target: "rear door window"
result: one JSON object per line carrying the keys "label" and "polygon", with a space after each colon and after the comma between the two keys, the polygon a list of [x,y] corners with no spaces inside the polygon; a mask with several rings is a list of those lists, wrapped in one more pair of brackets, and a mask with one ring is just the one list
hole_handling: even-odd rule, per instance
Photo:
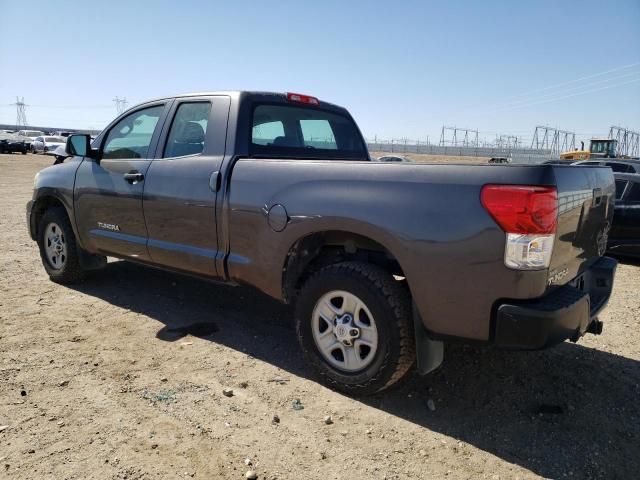
{"label": "rear door window", "polygon": [[256,106],[253,113],[251,137],[251,155],[260,157],[325,159],[349,159],[368,160],[368,155],[361,136],[353,120],[347,116],[313,107],[302,107],[290,105],[273,105],[266,104]]}
{"label": "rear door window", "polygon": [[190,102],[180,104],[177,110],[170,129],[163,157],[176,157],[200,154],[203,152],[205,139],[211,107],[211,102]]}

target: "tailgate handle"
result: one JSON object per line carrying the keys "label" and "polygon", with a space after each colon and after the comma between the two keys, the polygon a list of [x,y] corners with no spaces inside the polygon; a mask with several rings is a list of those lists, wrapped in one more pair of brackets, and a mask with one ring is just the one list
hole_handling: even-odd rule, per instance
{"label": "tailgate handle", "polygon": [[592,207],[596,207],[600,205],[602,202],[603,195],[602,194],[602,189],[600,188],[594,188],[593,190],[592,203]]}

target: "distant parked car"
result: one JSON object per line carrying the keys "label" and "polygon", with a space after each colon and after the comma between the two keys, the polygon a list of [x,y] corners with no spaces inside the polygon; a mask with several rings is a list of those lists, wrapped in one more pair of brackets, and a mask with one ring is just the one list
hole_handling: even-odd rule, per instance
{"label": "distant parked car", "polygon": [[63,131],[58,131],[51,134],[54,136],[65,137],[65,138],[70,136],[72,133],[73,132]]}
{"label": "distant parked car", "polygon": [[66,138],[57,136],[39,136],[33,141],[31,145],[31,149],[32,153],[41,153],[45,154],[54,155],[54,152],[58,147],[66,145]]}
{"label": "distant parked car", "polygon": [[616,188],[616,195],[613,220],[608,242],[608,250],[610,253],[628,256],[640,257],[640,174],[614,173]]}
{"label": "distant parked car", "polygon": [[45,133],[41,131],[33,130],[20,130],[17,132],[17,136],[18,135],[25,138],[25,142],[29,145],[26,145],[30,148],[32,143],[38,136],[42,136],[46,134]]}
{"label": "distant parked car", "polygon": [[410,159],[406,157],[400,156],[391,155],[387,156],[383,156],[378,158],[377,161],[382,162],[387,162],[406,163],[413,163],[413,160]]}
{"label": "distant parked car", "polygon": [[489,159],[487,163],[496,164],[512,163],[512,157],[510,154],[509,156],[503,157],[494,157]]}
{"label": "distant parked car", "polygon": [[0,133],[0,153],[8,153],[19,152],[23,154],[26,154],[28,150],[28,145],[24,138],[13,133]]}
{"label": "distant parked car", "polygon": [[611,159],[609,160],[590,160],[574,162],[570,165],[583,166],[591,166],[598,165],[607,166],[617,173],[633,173],[640,174],[640,160],[636,159]]}

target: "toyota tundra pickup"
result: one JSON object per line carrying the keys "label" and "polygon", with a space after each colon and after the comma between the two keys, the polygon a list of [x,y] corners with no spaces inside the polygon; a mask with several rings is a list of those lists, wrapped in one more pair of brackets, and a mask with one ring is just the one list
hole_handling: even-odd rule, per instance
{"label": "toyota tundra pickup", "polygon": [[26,215],[31,237],[38,243],[44,268],[53,282],[80,282],[87,271],[102,268],[109,256],[234,285],[251,285],[279,300],[294,305],[297,336],[306,360],[329,386],[354,394],[373,394],[399,381],[415,363],[423,375],[441,365],[444,341],[474,342],[512,349],[540,349],[566,340],[577,341],[584,333],[601,333],[602,325],[597,316],[610,297],[617,262],[604,256],[614,208],[615,190],[611,169],[599,166],[581,168],[558,165],[469,165],[372,162],[360,131],[346,109],[305,95],[250,92],[214,92],[163,98],[137,105],[114,120],[92,143],[87,135],[69,136],[66,161],[38,172]]}

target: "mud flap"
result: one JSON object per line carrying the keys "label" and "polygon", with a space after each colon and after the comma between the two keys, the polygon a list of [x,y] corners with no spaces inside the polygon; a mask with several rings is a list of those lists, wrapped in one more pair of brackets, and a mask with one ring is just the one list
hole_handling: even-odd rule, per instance
{"label": "mud flap", "polygon": [[106,266],[107,262],[107,258],[106,256],[90,254],[77,247],[80,265],[85,270],[98,270]]}
{"label": "mud flap", "polygon": [[421,375],[425,375],[435,370],[442,364],[444,348],[443,342],[429,339],[427,335],[420,315],[416,307],[415,303],[412,304],[416,347],[417,370]]}

